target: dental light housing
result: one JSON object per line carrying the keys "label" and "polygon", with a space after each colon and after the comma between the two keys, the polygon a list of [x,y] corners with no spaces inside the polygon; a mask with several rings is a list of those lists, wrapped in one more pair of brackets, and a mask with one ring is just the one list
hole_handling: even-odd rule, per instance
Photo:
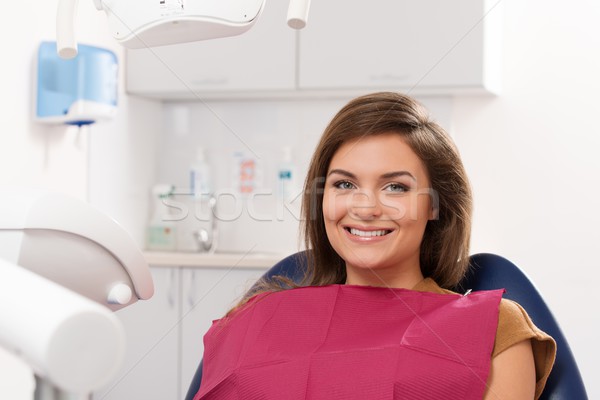
{"label": "dental light housing", "polygon": [[[255,24],[265,5],[265,0],[157,0],[153,1],[143,0],[93,0],[96,8],[106,13],[110,30],[114,38],[125,47],[135,49],[211,39],[238,35],[244,33]],[[58,54],[64,58],[74,58],[77,54],[77,45],[74,32],[74,24],[77,0],[59,0],[57,16],[57,34]],[[290,0],[287,19],[290,27],[301,30],[305,25],[311,0]]]}

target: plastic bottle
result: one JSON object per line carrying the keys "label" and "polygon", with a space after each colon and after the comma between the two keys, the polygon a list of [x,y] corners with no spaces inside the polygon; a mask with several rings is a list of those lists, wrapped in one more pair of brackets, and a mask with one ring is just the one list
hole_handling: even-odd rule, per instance
{"label": "plastic bottle", "polygon": [[211,169],[206,160],[204,147],[198,147],[196,151],[196,158],[190,166],[189,174],[190,184],[190,189],[193,196],[189,211],[185,219],[179,225],[178,246],[178,250],[187,251],[208,251],[204,246],[208,243],[213,243],[216,231],[215,224],[213,191]]}
{"label": "plastic bottle", "polygon": [[255,192],[257,188],[259,188],[262,182],[262,175],[259,161],[253,157],[237,151],[232,154],[233,165],[232,166],[232,183],[235,190],[243,196],[250,195]]}
{"label": "plastic bottle", "polygon": [[282,158],[277,170],[277,191],[280,201],[287,202],[292,201],[297,194],[296,189],[297,171],[292,159],[292,149],[288,146],[282,147]]}
{"label": "plastic bottle", "polygon": [[189,173],[190,175],[190,189],[195,198],[199,200],[202,196],[206,197],[212,193],[212,183],[210,167],[206,161],[204,148],[198,147],[195,161],[191,164]]}
{"label": "plastic bottle", "polygon": [[169,212],[168,205],[164,202],[172,195],[174,188],[172,185],[162,184],[154,185],[152,192],[153,196],[153,209],[150,220],[147,227],[146,238],[146,247],[150,250],[158,250],[171,251],[176,249],[176,238],[175,223],[169,217]]}

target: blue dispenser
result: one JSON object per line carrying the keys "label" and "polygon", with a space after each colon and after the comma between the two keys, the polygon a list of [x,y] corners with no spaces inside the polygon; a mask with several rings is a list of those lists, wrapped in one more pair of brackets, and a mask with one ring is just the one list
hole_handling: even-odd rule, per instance
{"label": "blue dispenser", "polygon": [[75,58],[67,60],[61,59],[57,54],[56,42],[42,42],[38,50],[37,69],[37,89],[35,118],[38,122],[61,123],[81,126],[91,124],[102,119],[110,119],[116,114],[117,102],[118,66],[116,55],[112,51],[92,46],[80,45],[78,54]]}

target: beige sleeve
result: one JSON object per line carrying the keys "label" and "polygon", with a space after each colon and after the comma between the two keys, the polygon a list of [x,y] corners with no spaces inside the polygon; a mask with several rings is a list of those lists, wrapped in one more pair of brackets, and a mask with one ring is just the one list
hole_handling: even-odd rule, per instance
{"label": "beige sleeve", "polygon": [[503,298],[500,304],[498,326],[492,357],[496,356],[513,345],[525,340],[530,339],[534,356],[536,373],[536,400],[540,397],[553,365],[556,353],[556,343],[552,338],[544,332],[538,329],[533,323],[524,309],[517,303]]}

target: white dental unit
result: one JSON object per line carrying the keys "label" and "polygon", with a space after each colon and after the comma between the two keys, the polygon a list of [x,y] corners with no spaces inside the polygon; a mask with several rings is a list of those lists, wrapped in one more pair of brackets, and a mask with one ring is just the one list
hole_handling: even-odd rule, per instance
{"label": "white dental unit", "polygon": [[0,215],[0,345],[24,359],[32,368],[37,378],[35,399],[82,399],[106,383],[117,371],[125,350],[125,335],[120,322],[112,312],[142,299],[150,299],[154,290],[149,268],[141,252],[131,237],[115,222],[83,201],[60,194],[34,190],[2,188],[0,192],[2,211]]}
{"label": "white dental unit", "polygon": [[[154,289],[149,267],[136,244],[118,224],[86,203],[64,195],[34,190],[0,188],[0,345],[22,359],[34,370],[36,381],[35,400],[75,400],[88,399],[91,393],[108,382],[118,370],[125,350],[125,334],[120,322],[112,312],[152,296]],[[238,35],[251,28],[264,8],[266,0],[92,0],[97,9],[106,13],[110,30],[117,41],[129,48],[149,47]],[[74,28],[77,0],[59,0],[57,19],[57,51],[63,59],[77,56]],[[288,11],[288,25],[296,30],[306,25],[310,0],[291,0]]]}

